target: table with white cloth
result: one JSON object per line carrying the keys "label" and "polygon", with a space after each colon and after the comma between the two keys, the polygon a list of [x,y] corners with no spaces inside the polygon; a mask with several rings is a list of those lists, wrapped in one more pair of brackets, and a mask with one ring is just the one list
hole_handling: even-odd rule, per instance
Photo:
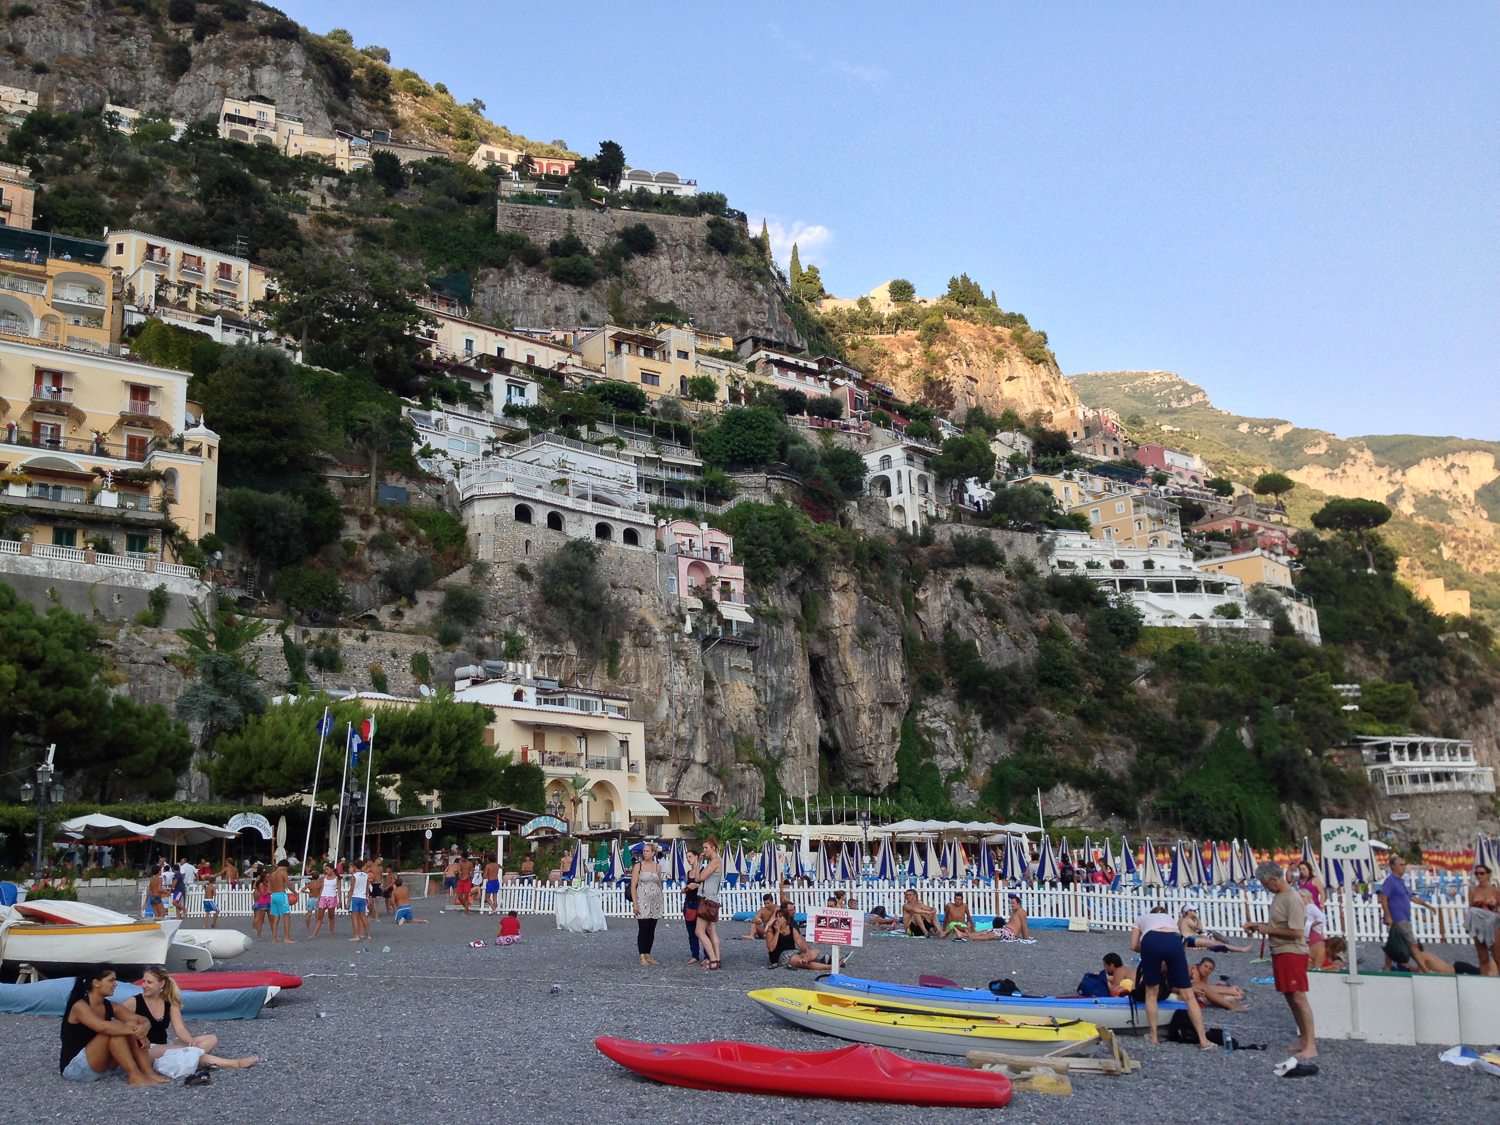
{"label": "table with white cloth", "polygon": [[559,890],[554,893],[557,928],[579,933],[606,931],[607,927],[601,892],[593,889]]}

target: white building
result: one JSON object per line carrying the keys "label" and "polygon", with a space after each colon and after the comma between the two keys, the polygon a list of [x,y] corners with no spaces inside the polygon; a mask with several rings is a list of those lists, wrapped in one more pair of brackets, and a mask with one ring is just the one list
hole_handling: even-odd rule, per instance
{"label": "white building", "polygon": [[1477,764],[1472,741],[1406,734],[1398,736],[1357,736],[1351,741],[1360,751],[1368,777],[1381,794],[1388,797],[1455,792],[1460,793],[1493,794],[1496,790],[1493,768]]}
{"label": "white building", "polygon": [[627,169],[622,177],[619,189],[623,193],[642,189],[657,194],[684,196],[696,195],[698,181],[683,179],[673,172],[665,171],[655,173],[640,169]]}
{"label": "white building", "polygon": [[462,466],[457,474],[460,509],[481,556],[493,562],[520,546],[522,556],[529,554],[533,535],[540,537],[542,529],[618,545],[628,549],[655,550],[655,521],[649,512],[635,463],[624,455],[550,434],[541,434],[520,445],[504,447],[503,455],[489,456]]}
{"label": "white building", "polygon": [[918,531],[922,523],[937,516],[937,500],[935,480],[931,467],[932,448],[921,443],[909,441],[897,441],[862,453],[866,468],[866,494],[884,501],[890,525],[912,532]]}
{"label": "white building", "polygon": [[[111,103],[106,103],[103,114],[104,121],[117,131],[128,135],[134,133],[143,114],[140,110]],[[179,139],[187,127],[187,122],[172,117],[169,121],[172,131],[172,140]],[[0,93],[0,104],[3,104],[3,93]]]}

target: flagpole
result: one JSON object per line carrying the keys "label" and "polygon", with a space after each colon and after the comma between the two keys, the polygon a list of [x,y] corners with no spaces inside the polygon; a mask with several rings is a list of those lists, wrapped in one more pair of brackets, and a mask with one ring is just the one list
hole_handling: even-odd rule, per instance
{"label": "flagpole", "polygon": [[338,829],[334,838],[334,852],[333,861],[336,871],[340,855],[340,847],[342,840],[342,820],[344,804],[344,795],[347,790],[347,783],[349,752],[349,745],[352,735],[352,722],[346,724],[346,743],[343,770],[340,789],[337,822]]}
{"label": "flagpole", "polygon": [[325,705],[324,713],[319,723],[320,739],[314,779],[312,788],[303,856],[302,871],[304,887],[307,881],[307,865],[310,852],[310,840],[315,809],[317,788],[320,778],[321,759],[323,754],[330,709]]}
{"label": "flagpole", "polygon": [[367,776],[365,788],[362,818],[360,852],[363,859],[366,846],[366,834],[368,819],[368,810],[371,798],[370,784],[372,775],[373,757],[373,742],[376,731],[376,725],[372,713],[370,721],[370,736],[367,748],[369,756],[367,762]]}

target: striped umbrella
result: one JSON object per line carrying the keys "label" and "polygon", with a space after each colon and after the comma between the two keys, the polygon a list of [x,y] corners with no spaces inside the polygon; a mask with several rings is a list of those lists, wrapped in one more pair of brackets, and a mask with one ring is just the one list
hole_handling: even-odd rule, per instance
{"label": "striped umbrella", "polygon": [[738,878],[742,870],[742,853],[737,857],[734,845],[729,844],[724,847],[722,855],[723,860],[722,871],[726,879],[733,877]]}
{"label": "striped umbrella", "polygon": [[1139,871],[1134,852],[1131,848],[1126,837],[1122,836],[1121,841],[1120,865],[1116,870],[1123,876],[1133,876],[1139,882]]}
{"label": "striped umbrella", "polygon": [[1086,835],[1080,859],[1080,864],[1086,871],[1089,863],[1097,861],[1094,847],[1089,836]]}
{"label": "striped umbrella", "polygon": [[790,877],[795,880],[805,877],[806,871],[803,861],[803,854],[800,840],[794,839],[789,842],[788,864]]}
{"label": "striped umbrella", "polygon": [[936,847],[930,838],[925,843],[925,860],[924,865],[926,873],[926,878],[931,879],[941,878],[943,869],[941,860]]}
{"label": "striped umbrella", "polygon": [[1180,888],[1191,885],[1193,881],[1192,877],[1191,864],[1187,849],[1182,841],[1178,840],[1173,845],[1171,857],[1171,864],[1167,879],[1167,885]]}
{"label": "striped umbrella", "polygon": [[840,878],[845,881],[857,881],[862,878],[863,868],[863,857],[857,845],[847,844],[841,849],[840,862]]}
{"label": "striped umbrella", "polygon": [[939,852],[939,860],[942,877],[949,879],[955,878],[953,852],[955,841],[949,839],[942,842]]}
{"label": "striped umbrella", "polygon": [[589,867],[586,842],[578,841],[572,851],[569,864],[565,874],[565,879],[573,880],[586,878]]}
{"label": "striped umbrella", "polygon": [[976,854],[975,876],[982,880],[993,880],[995,873],[995,865],[993,853],[989,844],[981,841]]}
{"label": "striped umbrella", "polygon": [[1072,864],[1076,867],[1076,863],[1066,837],[1062,837],[1059,841],[1058,850],[1058,860],[1059,866],[1065,862]]}
{"label": "striped umbrella", "polygon": [[1147,836],[1143,852],[1143,860],[1140,870],[1140,883],[1145,886],[1164,886],[1165,882],[1152,840]]}
{"label": "striped umbrella", "polygon": [[1476,840],[1475,851],[1475,866],[1483,865],[1487,867],[1494,873],[1500,868],[1500,837],[1489,837],[1479,834]]}
{"label": "striped umbrella", "polygon": [[1007,835],[1001,857],[1000,873],[1003,878],[1009,881],[1017,881],[1027,878],[1027,868],[1021,846],[1015,836]]}
{"label": "striped umbrella", "polygon": [[1059,865],[1050,838],[1044,834],[1042,840],[1040,851],[1037,861],[1035,878],[1042,882],[1055,882],[1060,878]]}
{"label": "striped umbrella", "polygon": [[605,877],[607,881],[616,882],[622,881],[627,874],[623,861],[619,839],[611,840],[609,864]]}
{"label": "striped umbrella", "polygon": [[672,842],[669,849],[667,860],[668,876],[671,881],[684,882],[688,879],[685,842],[681,837],[677,837]]}
{"label": "striped umbrella", "polygon": [[1121,862],[1115,852],[1114,847],[1110,839],[1106,837],[1103,846],[1103,859],[1106,866],[1115,871],[1117,876],[1121,873]]}
{"label": "striped umbrella", "polygon": [[876,878],[881,881],[894,881],[898,876],[898,866],[889,837],[882,837],[879,844],[875,862],[876,870]]}
{"label": "striped umbrella", "polygon": [[905,868],[907,878],[920,879],[926,877],[920,851],[920,841],[913,841],[909,846]]}
{"label": "striped umbrella", "polygon": [[759,875],[760,882],[768,886],[773,886],[779,883],[779,864],[775,838],[766,841],[761,850]]}
{"label": "striped umbrella", "polygon": [[1253,850],[1247,840],[1241,840],[1241,846],[1243,853],[1247,881],[1254,880],[1254,873],[1258,863]]}
{"label": "striped umbrella", "polygon": [[833,866],[830,862],[825,844],[820,841],[815,850],[815,867],[814,878],[817,883],[824,884],[832,881],[834,877]]}
{"label": "striped umbrella", "polygon": [[1215,842],[1211,846],[1211,881],[1214,886],[1224,886],[1232,881],[1228,864],[1222,852],[1219,844]]}
{"label": "striped umbrella", "polygon": [[1314,853],[1309,838],[1304,836],[1302,843],[1302,848],[1300,862],[1307,863],[1311,871],[1316,871],[1318,868],[1317,858]]}

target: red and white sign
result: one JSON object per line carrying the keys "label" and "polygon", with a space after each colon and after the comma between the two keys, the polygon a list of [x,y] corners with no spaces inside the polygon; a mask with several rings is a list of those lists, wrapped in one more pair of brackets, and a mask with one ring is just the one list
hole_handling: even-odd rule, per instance
{"label": "red and white sign", "polygon": [[831,908],[811,908],[809,912],[810,941],[815,944],[863,947],[863,912]]}

